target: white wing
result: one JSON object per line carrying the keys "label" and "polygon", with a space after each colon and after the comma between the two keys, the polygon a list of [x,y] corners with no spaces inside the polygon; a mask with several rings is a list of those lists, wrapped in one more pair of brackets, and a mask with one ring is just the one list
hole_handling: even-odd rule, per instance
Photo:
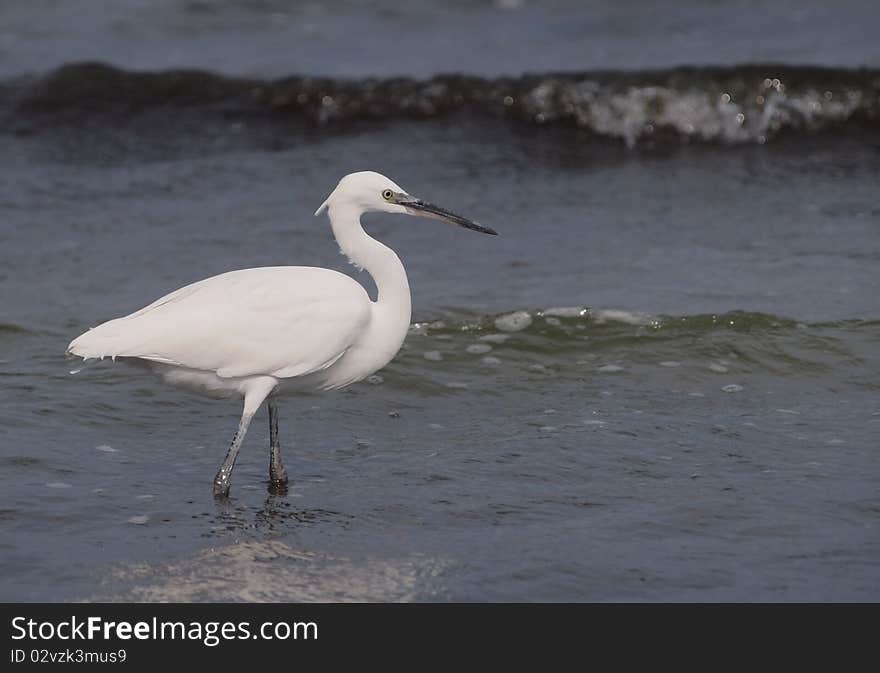
{"label": "white wing", "polygon": [[269,375],[281,378],[300,376],[328,367],[341,357],[368,325],[371,315],[371,301],[362,286],[348,276],[331,270],[312,267],[267,267],[233,271],[186,286],[127,316],[109,321],[83,334],[70,344],[68,351],[83,358],[133,357],[213,372],[222,377]]}

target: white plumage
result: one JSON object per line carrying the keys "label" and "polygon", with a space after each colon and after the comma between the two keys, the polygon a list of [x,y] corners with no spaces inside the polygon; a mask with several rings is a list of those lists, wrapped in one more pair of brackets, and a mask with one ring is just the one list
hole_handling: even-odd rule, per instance
{"label": "white plumage", "polygon": [[215,373],[220,379],[266,375],[281,379],[301,376],[325,369],[338,360],[363,332],[371,318],[371,301],[364,288],[350,277],[331,270],[312,267],[269,267],[232,271],[188,285],[171,293],[133,314],[106,322],[75,339],[70,346],[70,352],[83,358],[128,357]]}
{"label": "white plumage", "polygon": [[394,251],[367,235],[360,223],[360,216],[367,211],[402,213],[439,219],[492,235],[492,230],[408,195],[389,179],[377,173],[365,172],[346,175],[316,213],[327,209],[336,240],[351,262],[371,273],[379,293],[373,302],[363,287],[349,276],[327,269],[311,267],[268,267],[233,271],[187,285],[129,315],[109,321],[82,334],[69,345],[68,353],[83,358],[125,358],[146,363],[170,383],[213,393],[239,393],[245,398],[240,425],[214,483],[214,495],[227,496],[235,459],[251,419],[264,400],[269,397],[270,433],[270,491],[283,490],[288,479],[281,463],[274,392],[280,386],[320,389],[338,388],[362,379],[386,365],[402,346],[410,321],[410,294],[405,269]]}

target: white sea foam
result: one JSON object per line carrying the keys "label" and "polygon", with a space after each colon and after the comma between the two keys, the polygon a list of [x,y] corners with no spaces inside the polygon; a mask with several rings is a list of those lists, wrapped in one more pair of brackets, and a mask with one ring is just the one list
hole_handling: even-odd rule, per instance
{"label": "white sea foam", "polygon": [[613,91],[591,80],[574,83],[544,81],[530,92],[529,102],[544,122],[560,114],[573,117],[577,124],[603,135],[621,138],[631,147],[661,128],[673,130],[687,138],[730,143],[756,142],[761,144],[781,130],[787,128],[819,129],[826,125],[847,120],[862,107],[863,93],[854,89],[846,97],[829,98],[826,92],[810,88],[791,94],[779,79],[766,79],[763,87],[736,100],[728,93],[719,94],[695,87],[686,90],[662,86],[631,86],[621,91]]}
{"label": "white sea foam", "polygon": [[521,310],[501,316],[495,319],[495,323],[496,328],[504,332],[514,332],[523,330],[532,324],[533,318],[527,311]]}
{"label": "white sea foam", "polygon": [[573,318],[585,316],[587,314],[588,310],[582,307],[553,307],[545,309],[542,313],[546,316],[553,316],[561,318]]}
{"label": "white sea foam", "polygon": [[642,326],[653,323],[654,317],[645,314],[623,310],[611,309],[600,309],[592,312],[591,315],[594,321],[599,324],[603,324],[607,322],[620,322],[633,325]]}

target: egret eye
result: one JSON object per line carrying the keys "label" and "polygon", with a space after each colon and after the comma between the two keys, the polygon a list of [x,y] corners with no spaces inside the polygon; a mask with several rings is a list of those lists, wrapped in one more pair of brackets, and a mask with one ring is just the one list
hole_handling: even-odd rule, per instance
{"label": "egret eye", "polygon": [[387,189],[382,192],[382,196],[386,201],[390,201],[392,199],[393,195],[393,191],[389,189]]}

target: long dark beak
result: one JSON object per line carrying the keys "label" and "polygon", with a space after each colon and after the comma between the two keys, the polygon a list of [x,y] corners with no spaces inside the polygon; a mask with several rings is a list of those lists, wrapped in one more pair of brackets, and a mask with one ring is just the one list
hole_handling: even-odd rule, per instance
{"label": "long dark beak", "polygon": [[491,235],[497,235],[496,231],[490,228],[483,226],[464,217],[451,212],[429,203],[404,194],[405,195],[397,195],[395,201],[400,205],[405,207],[408,213],[413,215],[435,219],[457,225],[472,230]]}

